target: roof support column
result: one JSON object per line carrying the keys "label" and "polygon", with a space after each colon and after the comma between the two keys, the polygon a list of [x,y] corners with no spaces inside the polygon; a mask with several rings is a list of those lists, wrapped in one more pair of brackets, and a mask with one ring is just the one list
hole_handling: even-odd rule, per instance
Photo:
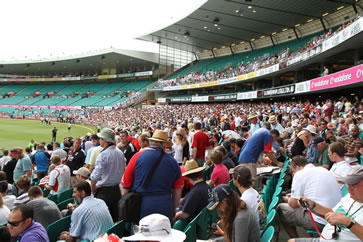
{"label": "roof support column", "polygon": [[294,26],[293,30],[295,34],[297,41],[299,38],[299,37],[297,33],[296,28]]}
{"label": "roof support column", "polygon": [[325,25],[322,17],[321,16],[320,21],[325,32],[327,31],[327,29]]}
{"label": "roof support column", "polygon": [[212,55],[213,53],[213,58],[216,58],[216,56],[213,50],[214,49],[211,49]]}
{"label": "roof support column", "polygon": [[275,43],[272,36],[273,35],[269,35],[272,43],[273,45],[274,47],[275,45]]}
{"label": "roof support column", "polygon": [[229,47],[231,51],[233,57],[235,54],[232,48],[232,46],[229,46]]}
{"label": "roof support column", "polygon": [[252,41],[249,41],[250,46],[252,51],[254,51],[254,49],[252,45]]}

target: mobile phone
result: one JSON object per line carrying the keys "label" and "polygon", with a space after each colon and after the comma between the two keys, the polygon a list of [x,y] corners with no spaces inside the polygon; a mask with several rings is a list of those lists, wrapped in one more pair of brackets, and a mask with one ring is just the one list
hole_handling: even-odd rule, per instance
{"label": "mobile phone", "polygon": [[309,209],[309,205],[306,201],[300,200],[299,201],[300,204],[303,208],[308,209]]}

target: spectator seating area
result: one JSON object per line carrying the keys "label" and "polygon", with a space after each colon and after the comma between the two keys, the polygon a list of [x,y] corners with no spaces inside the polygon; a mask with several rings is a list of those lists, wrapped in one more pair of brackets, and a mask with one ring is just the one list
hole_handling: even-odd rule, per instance
{"label": "spectator seating area", "polygon": [[[131,92],[137,92],[141,93],[147,89],[145,88],[153,82],[148,80],[146,81],[120,82],[108,83],[95,83],[73,84],[38,84],[18,85],[0,84],[0,104],[11,105],[50,105],[73,106],[93,106],[97,107],[108,106],[112,106],[121,102],[127,99],[127,94]],[[10,92],[14,92],[13,96],[9,97],[5,96]],[[48,92],[54,92],[54,94],[48,97]],[[36,92],[40,92],[40,95],[34,95]]]}

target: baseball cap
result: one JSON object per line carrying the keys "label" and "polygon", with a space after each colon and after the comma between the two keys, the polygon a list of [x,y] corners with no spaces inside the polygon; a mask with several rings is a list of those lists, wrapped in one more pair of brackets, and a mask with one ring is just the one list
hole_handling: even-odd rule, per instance
{"label": "baseball cap", "polygon": [[347,173],[347,174],[343,179],[342,177],[342,181],[347,184],[352,185],[359,183],[363,178],[363,166],[359,165],[355,166]]}
{"label": "baseball cap", "polygon": [[79,175],[83,177],[88,178],[90,176],[90,172],[88,168],[84,167],[79,168],[78,170],[74,170],[73,173],[75,175]]}
{"label": "baseball cap", "polygon": [[212,200],[207,206],[207,207],[209,210],[213,210],[217,207],[220,202],[234,192],[228,184],[221,184],[214,188],[212,194]]}

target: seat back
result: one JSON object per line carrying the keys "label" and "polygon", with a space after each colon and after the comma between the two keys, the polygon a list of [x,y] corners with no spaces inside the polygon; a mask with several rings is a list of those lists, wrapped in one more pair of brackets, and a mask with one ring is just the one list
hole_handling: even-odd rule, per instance
{"label": "seat back", "polygon": [[125,237],[123,236],[127,236],[131,233],[127,230],[127,223],[122,220],[121,221],[115,224],[110,228],[107,230],[107,234],[114,234],[118,236],[120,238]]}
{"label": "seat back", "polygon": [[67,190],[62,192],[58,194],[58,201],[59,203],[65,200],[72,198],[73,190],[74,189],[69,189]]}
{"label": "seat back", "polygon": [[274,235],[275,230],[273,226],[269,226],[263,233],[261,237],[261,242],[268,242],[272,241],[272,239]]}
{"label": "seat back", "polygon": [[75,203],[75,199],[74,198],[71,198],[67,199],[57,204],[58,207],[60,211],[61,211],[67,208],[67,205],[70,203]]}
{"label": "seat back", "polygon": [[59,235],[60,237],[61,232],[69,230],[71,222],[71,216],[67,216],[56,221],[49,225],[48,226],[46,230],[48,235],[49,239],[50,242],[54,242],[58,241]]}
{"label": "seat back", "polygon": [[274,197],[268,208],[268,213],[269,213],[274,209],[275,209],[279,201],[279,197]]}
{"label": "seat back", "polygon": [[54,195],[52,195],[48,196],[48,199],[56,203],[57,205],[58,201],[58,195],[56,194]]}

